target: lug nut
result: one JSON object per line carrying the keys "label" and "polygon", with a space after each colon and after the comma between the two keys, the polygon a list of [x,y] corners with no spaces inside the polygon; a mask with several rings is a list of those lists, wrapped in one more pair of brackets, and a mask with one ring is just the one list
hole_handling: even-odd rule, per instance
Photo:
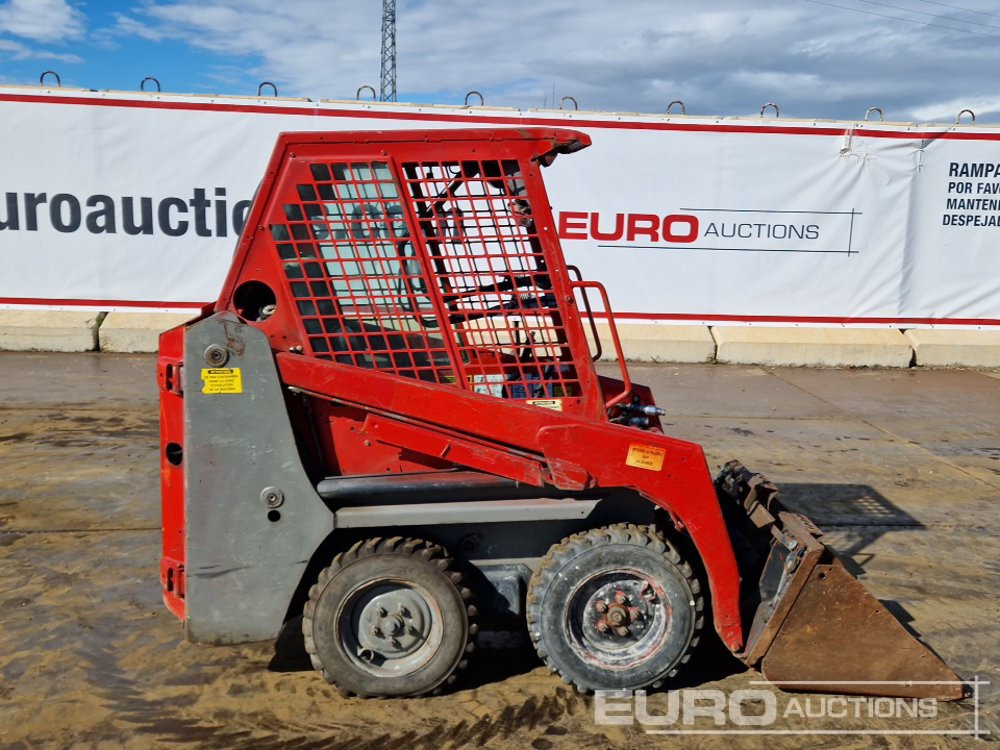
{"label": "lug nut", "polygon": [[377,612],[376,611],[378,618],[382,618],[386,617],[388,613],[386,609],[382,607],[378,607]]}
{"label": "lug nut", "polygon": [[615,633],[620,636],[628,636],[629,632],[628,628],[624,626],[620,626],[615,628]]}
{"label": "lug nut", "polygon": [[397,614],[403,617],[409,618],[411,615],[409,611],[403,604],[399,604],[397,608]]}
{"label": "lug nut", "polygon": [[372,627],[371,631],[371,635],[378,638],[383,638],[384,635],[381,629],[377,625]]}
{"label": "lug nut", "polygon": [[608,607],[607,603],[604,601],[599,599],[595,605],[597,612],[602,613],[606,612]]}
{"label": "lug nut", "polygon": [[627,596],[624,591],[618,590],[615,595],[615,599],[616,603],[620,604],[624,604],[628,600]]}
{"label": "lug nut", "polygon": [[610,627],[606,621],[602,620],[597,623],[596,628],[598,632],[602,633],[606,633]]}
{"label": "lug nut", "polygon": [[632,622],[640,618],[641,613],[638,607],[630,607],[626,610],[628,611],[629,618]]}

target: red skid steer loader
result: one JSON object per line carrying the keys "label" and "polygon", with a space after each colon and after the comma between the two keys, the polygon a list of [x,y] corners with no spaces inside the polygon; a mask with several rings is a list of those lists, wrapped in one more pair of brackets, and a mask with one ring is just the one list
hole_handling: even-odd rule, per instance
{"label": "red skid steer loader", "polygon": [[161,580],[165,601],[193,641],[224,644],[274,639],[286,623],[300,623],[314,666],[343,692],[365,696],[411,696],[433,692],[452,682],[471,656],[478,631],[525,628],[546,665],[582,690],[647,688],[665,684],[682,669],[710,624],[731,653],[785,689],[959,699],[962,683],[848,573],[807,518],[783,509],[770,482],[732,461],[713,482],[700,446],[665,436],[650,389],[630,381],[613,321],[608,336],[621,365],[620,380],[597,375],[593,365],[601,345],[587,293],[595,294],[611,313],[604,288],[565,263],[540,172],[555,160],[591,144],[586,134],[564,129],[523,128],[286,134],[279,137],[218,302],[160,339],[163,541]]}

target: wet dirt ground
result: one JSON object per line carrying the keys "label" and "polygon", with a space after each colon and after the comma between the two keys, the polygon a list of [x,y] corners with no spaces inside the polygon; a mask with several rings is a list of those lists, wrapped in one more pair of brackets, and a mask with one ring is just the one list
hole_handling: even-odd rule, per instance
{"label": "wet dirt ground", "polygon": [[[415,748],[489,747],[551,749],[691,747],[961,747],[973,744],[968,731],[1000,732],[1000,511],[1000,375],[985,372],[774,369],[719,366],[635,366],[632,379],[652,385],[659,404],[667,409],[666,432],[702,443],[712,468],[735,456],[780,484],[787,504],[810,515],[873,593],[905,616],[908,626],[965,678],[992,682],[979,688],[980,700],[934,706],[934,717],[870,717],[874,704],[855,704],[860,720],[782,714],[767,730],[826,734],[655,735],[645,729],[725,731],[704,717],[691,725],[597,724],[593,697],[580,696],[546,671],[529,649],[482,650],[455,690],[437,697],[389,701],[344,698],[298,661],[273,664],[273,646],[209,647],[185,643],[180,624],[161,606],[157,575],[159,543],[155,358],[137,355],[0,353],[0,747]],[[759,689],[756,678],[709,639],[680,685],[722,690]],[[658,692],[647,699],[650,715],[669,710],[668,694]],[[850,650],[850,633],[829,648]],[[822,714],[828,706],[812,695],[811,709]],[[772,690],[782,713],[790,697]]]}

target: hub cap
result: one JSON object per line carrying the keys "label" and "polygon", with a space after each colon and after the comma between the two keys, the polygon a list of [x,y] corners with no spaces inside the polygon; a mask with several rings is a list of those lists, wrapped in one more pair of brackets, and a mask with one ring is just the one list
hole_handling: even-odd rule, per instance
{"label": "hub cap", "polygon": [[374,675],[396,675],[415,671],[430,661],[441,643],[442,629],[440,613],[432,607],[432,599],[422,589],[407,582],[388,582],[382,581],[359,587],[346,599],[339,618],[339,634],[347,654],[360,666]]}
{"label": "hub cap", "polygon": [[640,572],[632,570],[616,570],[604,572],[581,582],[572,593],[567,604],[566,613],[570,644],[582,659],[609,669],[624,669],[635,665],[654,653],[668,640],[671,623],[671,612],[663,588]]}

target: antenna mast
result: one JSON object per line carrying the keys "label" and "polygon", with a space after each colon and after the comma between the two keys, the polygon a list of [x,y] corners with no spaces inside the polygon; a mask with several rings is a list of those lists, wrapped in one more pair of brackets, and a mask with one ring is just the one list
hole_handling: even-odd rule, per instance
{"label": "antenna mast", "polygon": [[380,101],[397,101],[396,80],[396,0],[383,0],[382,7],[382,31],[381,52]]}

